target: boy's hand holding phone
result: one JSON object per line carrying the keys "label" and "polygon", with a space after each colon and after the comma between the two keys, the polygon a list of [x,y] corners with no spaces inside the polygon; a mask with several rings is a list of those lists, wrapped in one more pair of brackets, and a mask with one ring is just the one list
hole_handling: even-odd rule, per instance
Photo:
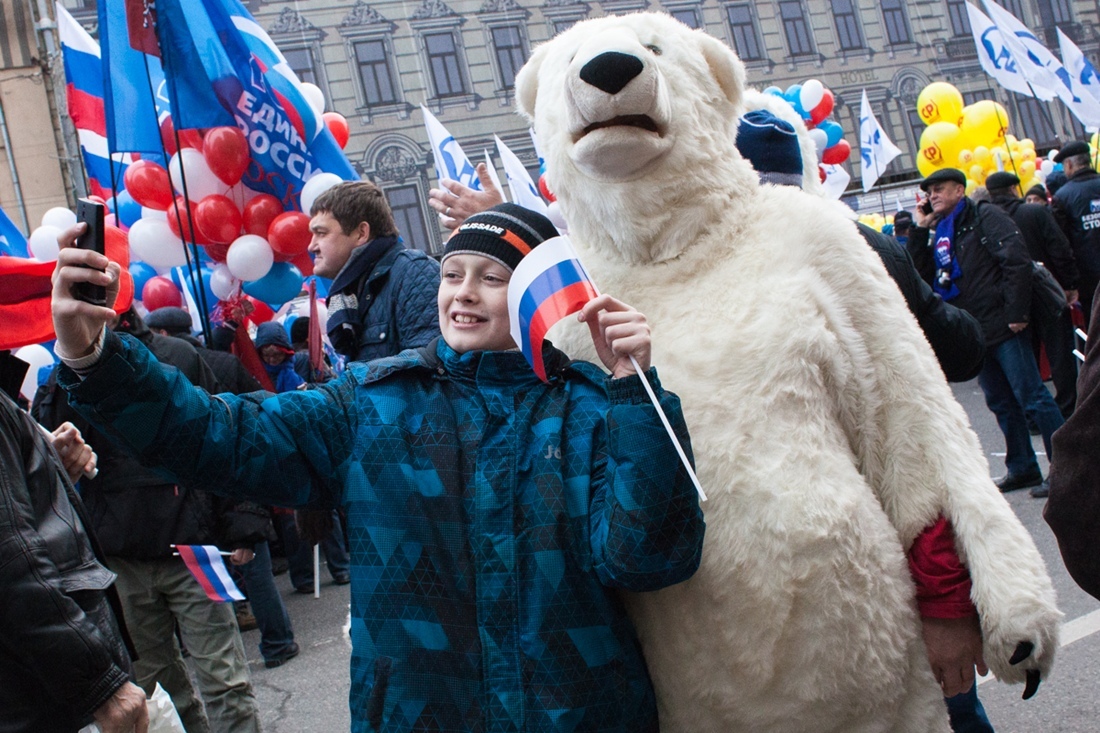
{"label": "boy's hand holding phone", "polygon": [[[108,260],[105,255],[91,250],[81,249],[76,246],[77,238],[87,230],[87,223],[80,222],[61,234],[58,239],[60,249],[54,273],[51,309],[57,338],[55,352],[66,358],[78,358],[92,354],[105,324],[112,322],[116,315],[112,309],[119,287],[120,265]],[[77,298],[74,291],[77,284],[90,284],[105,288],[104,306],[100,306]]]}

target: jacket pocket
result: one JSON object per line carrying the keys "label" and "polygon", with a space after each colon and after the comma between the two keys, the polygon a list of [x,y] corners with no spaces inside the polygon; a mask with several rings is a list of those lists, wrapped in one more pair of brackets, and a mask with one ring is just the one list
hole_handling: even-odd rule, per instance
{"label": "jacket pocket", "polygon": [[376,731],[381,731],[384,720],[384,711],[385,699],[388,689],[388,685],[393,672],[394,661],[391,657],[379,656],[374,663],[374,679],[372,689],[366,705],[366,717],[372,729]]}
{"label": "jacket pocket", "polygon": [[60,580],[63,591],[68,594],[81,591],[103,591],[110,587],[116,578],[115,574],[94,560],[73,568],[59,571]]}
{"label": "jacket pocket", "polygon": [[385,343],[392,337],[388,323],[382,322],[366,324],[363,329],[360,336],[360,345],[365,346],[369,345],[373,346]]}

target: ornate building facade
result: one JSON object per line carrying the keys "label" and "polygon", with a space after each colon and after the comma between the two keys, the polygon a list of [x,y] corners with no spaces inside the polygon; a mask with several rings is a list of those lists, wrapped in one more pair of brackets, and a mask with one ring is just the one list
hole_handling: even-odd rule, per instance
{"label": "ornate building facade", "polygon": [[[903,152],[880,181],[885,185],[908,186],[918,177],[914,157],[923,126],[916,112],[917,94],[932,80],[946,80],[960,88],[967,103],[994,97],[1010,111],[1013,135],[1033,138],[1041,152],[1084,133],[1059,102],[1047,104],[1006,92],[980,70],[963,0],[479,0],[357,0],[353,3],[328,0],[247,0],[258,22],[271,34],[301,78],[323,89],[330,107],[348,119],[352,137],[345,151],[361,175],[376,182],[386,191],[405,239],[413,246],[437,253],[444,236],[427,201],[427,190],[436,183],[420,105],[427,106],[452,133],[475,163],[488,151],[495,158],[494,134],[501,138],[537,176],[537,161],[527,127],[515,110],[514,77],[534,46],[585,18],[647,10],[667,12],[733,46],[746,65],[750,84],[759,88],[788,85],[816,77],[836,94],[835,116],[856,150],[860,93],[866,89],[880,124]],[[1096,63],[1100,6],[1093,0],[999,0],[1057,51],[1056,28],[1061,28]],[[95,31],[94,0],[63,0],[75,16]],[[852,191],[858,192],[859,152],[847,163],[853,175]]]}

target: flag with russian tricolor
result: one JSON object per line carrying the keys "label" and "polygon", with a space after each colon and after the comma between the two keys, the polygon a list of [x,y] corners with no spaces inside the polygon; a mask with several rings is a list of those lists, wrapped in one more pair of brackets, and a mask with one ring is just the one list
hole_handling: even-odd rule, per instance
{"label": "flag with russian tricolor", "polygon": [[568,238],[561,236],[542,242],[523,258],[513,273],[509,284],[508,299],[511,332],[515,342],[520,348],[538,376],[545,382],[547,378],[542,356],[543,341],[548,330],[561,319],[580,310],[585,304],[596,297],[598,293]]}
{"label": "flag with russian tricolor", "polygon": [[208,545],[176,545],[175,548],[187,567],[202,587],[208,597],[216,602],[244,601],[245,597],[237,587],[225,565],[221,551],[217,547]]}

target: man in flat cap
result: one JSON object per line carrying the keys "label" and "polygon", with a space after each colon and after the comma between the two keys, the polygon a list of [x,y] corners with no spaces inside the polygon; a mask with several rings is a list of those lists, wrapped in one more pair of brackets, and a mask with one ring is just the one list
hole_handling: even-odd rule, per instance
{"label": "man in flat cap", "polygon": [[1009,214],[1021,232],[1031,258],[1046,267],[1055,278],[1065,294],[1066,306],[1056,315],[1037,305],[1035,297],[1032,306],[1033,344],[1036,351],[1040,341],[1045,345],[1059,408],[1065,418],[1072,414],[1076,401],[1077,364],[1073,352],[1075,346],[1072,319],[1068,305],[1078,300],[1079,273],[1070,244],[1048,207],[1044,204],[1026,203],[1020,196],[1018,176],[1014,172],[1002,171],[991,174],[985,181],[991,201]]}
{"label": "man in flat cap", "polygon": [[1033,497],[1045,496],[1047,491],[1031,442],[1026,417],[1039,427],[1049,459],[1051,434],[1064,422],[1060,411],[1041,380],[1028,334],[1032,273],[1032,262],[1019,230],[1007,213],[994,205],[973,203],[965,194],[965,175],[957,169],[941,169],[928,176],[919,186],[927,194],[917,213],[907,246],[920,272],[944,300],[971,313],[981,323],[987,353],[978,379],[989,408],[994,412],[1006,441],[1006,475],[996,482],[1002,492],[1031,487]]}
{"label": "man in flat cap", "polygon": [[1095,288],[1100,282],[1100,176],[1095,171],[1088,144],[1081,141],[1073,141],[1064,146],[1055,157],[1054,161],[1063,165],[1067,182],[1055,192],[1053,202],[1053,212],[1071,244],[1080,272],[1079,297],[1086,320],[1090,320]]}

